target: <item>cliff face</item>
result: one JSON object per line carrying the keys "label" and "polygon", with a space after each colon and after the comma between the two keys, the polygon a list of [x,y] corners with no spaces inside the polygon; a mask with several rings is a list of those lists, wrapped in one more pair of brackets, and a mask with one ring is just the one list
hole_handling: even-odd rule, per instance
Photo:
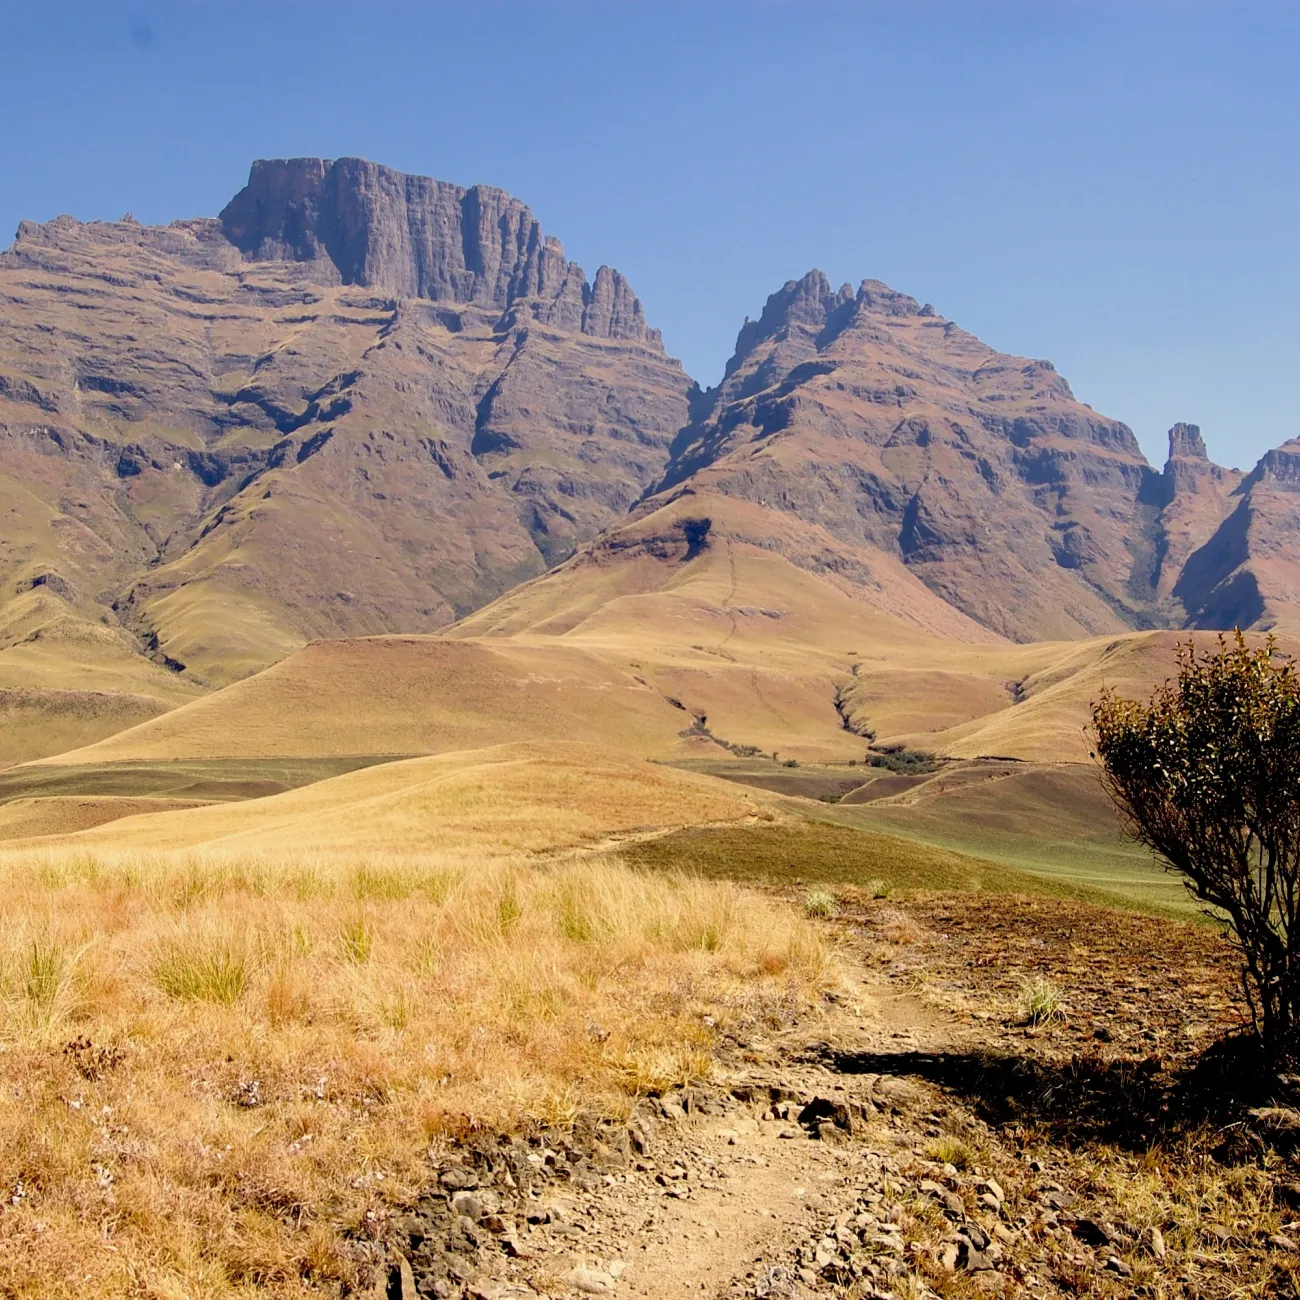
{"label": "cliff face", "polygon": [[1221,523],[1198,549],[1189,555],[1173,590],[1188,611],[1189,625],[1201,629],[1222,629],[1241,626],[1295,633],[1300,630],[1300,439],[1293,439],[1266,454],[1251,473],[1243,477],[1236,475]]}
{"label": "cliff face", "polygon": [[25,224],[0,261],[0,493],[10,505],[0,562],[3,601],[40,599],[212,684],[253,671],[313,636],[433,630],[555,562],[624,513],[663,472],[671,439],[686,419],[689,379],[645,324],[641,306],[620,274],[603,267],[590,284],[523,204],[496,189],[465,189],[352,160],[260,163],[222,216],[149,229],[134,222]]}
{"label": "cliff face", "polygon": [[590,286],[578,264],[568,261],[558,240],[546,236],[528,207],[502,190],[484,186],[467,189],[430,178],[404,174],[361,159],[298,159],[255,162],[247,185],[220,214],[222,232],[250,260],[308,262],[323,283],[363,286],[397,296],[505,309],[526,300],[535,320],[599,338],[628,339],[660,347],[659,332],[648,330],[640,303],[621,274],[603,265]]}

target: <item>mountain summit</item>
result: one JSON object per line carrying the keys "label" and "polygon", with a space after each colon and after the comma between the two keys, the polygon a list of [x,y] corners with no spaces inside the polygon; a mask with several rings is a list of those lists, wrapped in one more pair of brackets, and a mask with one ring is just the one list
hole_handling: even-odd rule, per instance
{"label": "mountain summit", "polygon": [[620,272],[603,265],[589,285],[580,266],[567,260],[559,240],[546,236],[528,207],[502,190],[479,185],[468,189],[427,177],[404,174],[361,159],[297,159],[254,162],[248,184],[220,213],[222,234],[250,260],[309,263],[322,283],[362,286],[398,296],[505,310],[522,301],[539,322],[601,338],[633,340],[661,348],[659,332],[647,329],[641,304]]}
{"label": "mountain summit", "polygon": [[688,376],[665,353],[625,278],[603,266],[591,282],[521,202],[494,188],[467,189],[354,159],[260,162],[221,216],[146,228],[133,221],[24,223],[0,266],[0,455],[7,535],[0,568],[12,638],[89,626],[114,654],[139,646],[189,679],[215,685],[263,667],[314,636],[433,630],[555,563],[624,513],[664,472],[670,441],[687,419]]}

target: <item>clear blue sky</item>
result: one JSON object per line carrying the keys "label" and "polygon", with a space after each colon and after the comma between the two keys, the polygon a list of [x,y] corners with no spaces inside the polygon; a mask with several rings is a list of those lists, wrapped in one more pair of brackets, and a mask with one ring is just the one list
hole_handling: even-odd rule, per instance
{"label": "clear blue sky", "polygon": [[128,209],[147,223],[216,212],[241,185],[253,157],[354,154],[461,183],[495,183],[521,197],[591,275],[602,260],[625,271],[671,350],[703,384],[717,381],[740,324],[785,280],[818,265],[836,282],[874,276],[920,298],[1002,350],[1052,358],[1083,400],[1133,426],[1153,460],[1163,462],[1165,428],[1176,419],[1200,422],[1216,459],[1244,466],[1300,429],[1300,4],[934,0],[871,4],[606,0],[606,4],[536,3],[186,3],[5,5],[0,236],[25,217],[116,218]]}

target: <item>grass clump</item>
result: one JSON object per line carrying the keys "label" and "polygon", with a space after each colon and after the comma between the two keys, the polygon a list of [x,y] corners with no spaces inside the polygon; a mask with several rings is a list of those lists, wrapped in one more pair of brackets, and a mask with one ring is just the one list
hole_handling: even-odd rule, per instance
{"label": "grass clump", "polygon": [[975,1162],[975,1154],[972,1148],[958,1136],[951,1134],[945,1134],[932,1141],[927,1148],[929,1158],[939,1163],[951,1165],[960,1171],[968,1170]]}
{"label": "grass clump", "polygon": [[1031,1027],[1038,1027],[1064,1017],[1061,991],[1055,984],[1039,975],[1025,980],[1021,987],[1019,1003],[1020,1022]]}
{"label": "grass clump", "polygon": [[835,895],[830,891],[823,889],[814,889],[807,892],[804,897],[803,904],[805,914],[811,918],[826,919],[834,917],[838,911],[838,903]]}
{"label": "grass clump", "polygon": [[348,919],[340,926],[337,936],[338,946],[345,960],[357,964],[364,964],[370,959],[374,938],[372,926],[364,916],[356,916]]}
{"label": "grass clump", "polygon": [[160,948],[153,965],[154,981],[162,992],[173,999],[231,1006],[241,998],[248,985],[250,973],[249,954],[244,947],[228,937],[189,933],[166,941]]}

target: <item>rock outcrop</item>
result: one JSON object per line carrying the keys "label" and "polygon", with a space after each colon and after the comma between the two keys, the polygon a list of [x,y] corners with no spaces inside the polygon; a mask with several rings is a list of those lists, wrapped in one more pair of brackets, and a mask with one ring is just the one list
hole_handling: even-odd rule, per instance
{"label": "rock outcrop", "polygon": [[248,184],[220,214],[222,233],[250,260],[308,262],[323,283],[361,286],[401,297],[505,309],[525,301],[536,320],[602,338],[634,340],[660,346],[658,332],[648,330],[640,303],[618,271],[602,266],[590,286],[578,264],[568,261],[558,240],[546,236],[528,207],[501,189],[484,186],[465,188],[423,176],[408,175],[358,158],[302,158],[254,162]]}

